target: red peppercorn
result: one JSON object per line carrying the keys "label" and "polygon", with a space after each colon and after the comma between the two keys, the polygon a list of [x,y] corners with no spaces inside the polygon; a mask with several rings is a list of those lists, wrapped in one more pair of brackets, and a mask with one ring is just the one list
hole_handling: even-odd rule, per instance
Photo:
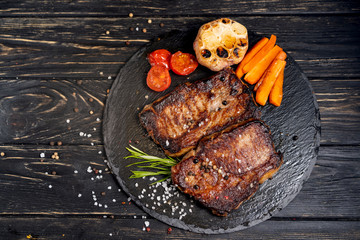
{"label": "red peppercorn", "polygon": [[167,231],[168,235],[169,234],[172,232],[172,228],[170,226]]}
{"label": "red peppercorn", "polygon": [[150,227],[147,227],[146,230],[148,232],[150,232]]}
{"label": "red peppercorn", "polygon": [[225,196],[225,198],[227,201],[229,197],[227,196]]}
{"label": "red peppercorn", "polygon": [[216,196],[216,200],[220,199],[218,198],[220,197]]}

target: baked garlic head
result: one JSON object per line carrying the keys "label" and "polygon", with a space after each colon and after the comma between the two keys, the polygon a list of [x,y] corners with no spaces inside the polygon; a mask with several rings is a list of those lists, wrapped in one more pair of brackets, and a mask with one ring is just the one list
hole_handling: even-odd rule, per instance
{"label": "baked garlic head", "polygon": [[219,71],[228,66],[241,62],[248,48],[248,36],[247,29],[242,24],[227,18],[221,18],[205,24],[201,26],[193,45],[198,62],[202,65],[214,71]]}

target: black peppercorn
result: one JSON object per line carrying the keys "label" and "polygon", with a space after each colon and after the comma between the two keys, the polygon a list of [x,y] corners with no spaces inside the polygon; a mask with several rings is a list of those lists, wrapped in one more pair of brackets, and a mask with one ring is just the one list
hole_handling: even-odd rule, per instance
{"label": "black peppercorn", "polygon": [[220,81],[225,81],[225,77],[223,76],[221,76],[220,79]]}
{"label": "black peppercorn", "polygon": [[223,105],[227,105],[227,101],[225,100],[223,101],[222,102]]}
{"label": "black peppercorn", "polygon": [[227,175],[225,175],[224,178],[226,180],[228,180],[229,176]]}
{"label": "black peppercorn", "polygon": [[199,189],[199,186],[198,185],[194,185],[194,189],[197,190]]}
{"label": "black peppercorn", "polygon": [[194,164],[197,164],[199,161],[196,157],[193,161]]}

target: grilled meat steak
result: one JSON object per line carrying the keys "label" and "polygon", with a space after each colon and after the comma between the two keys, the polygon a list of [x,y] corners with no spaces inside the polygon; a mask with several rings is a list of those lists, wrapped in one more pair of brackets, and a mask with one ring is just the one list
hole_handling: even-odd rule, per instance
{"label": "grilled meat steak", "polygon": [[172,156],[181,156],[196,146],[200,139],[215,132],[220,131],[231,125],[244,120],[252,118],[258,118],[260,114],[255,106],[249,89],[241,80],[237,78],[231,68],[227,68],[209,78],[191,83],[187,82],[178,86],[175,90],[153,102],[152,104],[146,105],[139,115],[141,123],[155,142],[161,146],[167,155]]}
{"label": "grilled meat steak", "polygon": [[256,191],[261,183],[272,176],[279,168],[282,162],[280,154],[275,151],[271,137],[269,128],[260,121],[256,120],[242,124],[237,124],[217,133],[202,139],[196,149],[192,150],[185,155],[181,162],[172,167],[172,181],[182,191],[192,196],[199,201],[205,206],[211,209],[214,214],[222,216],[226,216],[230,211],[239,207],[241,203],[253,195]]}

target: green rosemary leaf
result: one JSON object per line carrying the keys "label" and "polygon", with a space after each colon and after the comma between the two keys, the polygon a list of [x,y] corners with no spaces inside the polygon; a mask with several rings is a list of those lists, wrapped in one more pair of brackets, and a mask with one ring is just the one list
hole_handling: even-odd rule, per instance
{"label": "green rosemary leaf", "polygon": [[[139,168],[148,168],[149,171],[143,170],[141,171],[131,171],[133,174],[129,178],[140,178],[144,177],[160,175],[164,175],[166,177],[153,183],[161,182],[171,177],[171,167],[177,164],[178,160],[170,157],[160,158],[161,157],[152,156],[131,145],[125,149],[127,149],[131,155],[124,157],[124,159],[132,158],[144,160],[145,161],[140,161],[132,163],[126,166],[127,167],[133,166],[135,165]],[[150,171],[150,170],[154,170],[155,171]]]}

